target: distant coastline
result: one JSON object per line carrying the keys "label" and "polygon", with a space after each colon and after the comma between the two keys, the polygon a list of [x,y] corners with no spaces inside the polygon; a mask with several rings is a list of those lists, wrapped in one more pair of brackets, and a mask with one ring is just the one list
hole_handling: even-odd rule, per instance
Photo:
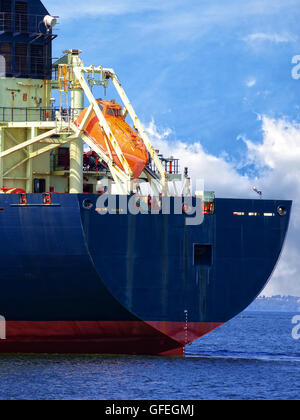
{"label": "distant coastline", "polygon": [[258,298],[248,307],[247,311],[255,311],[276,312],[300,312],[300,297],[290,296],[284,296],[278,295],[270,297],[262,296]]}

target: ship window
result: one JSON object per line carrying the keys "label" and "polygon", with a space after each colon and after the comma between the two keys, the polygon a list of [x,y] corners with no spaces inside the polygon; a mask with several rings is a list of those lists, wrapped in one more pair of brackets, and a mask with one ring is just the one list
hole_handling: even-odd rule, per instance
{"label": "ship window", "polygon": [[15,54],[21,56],[27,56],[27,44],[21,43],[16,43],[15,48]]}
{"label": "ship window", "polygon": [[3,12],[11,12],[11,6],[12,8],[11,2],[12,4],[11,0],[1,0],[0,3],[0,11]]}
{"label": "ship window", "polygon": [[92,184],[84,184],[83,187],[83,191],[84,193],[88,193],[93,194],[94,190],[94,185]]}
{"label": "ship window", "polygon": [[275,213],[264,213],[264,216],[267,217],[274,217],[275,215]]}
{"label": "ship window", "polygon": [[2,0],[0,3],[0,31],[11,31],[12,27],[12,15],[11,11],[12,7],[11,0]]}
{"label": "ship window", "polygon": [[248,213],[248,215],[253,217],[254,216],[259,216],[260,214],[256,212],[252,212]]}
{"label": "ship window", "polygon": [[58,167],[62,167],[65,169],[63,170],[68,170],[70,167],[70,151],[68,147],[59,147],[57,153],[57,165]]}
{"label": "ship window", "polygon": [[108,108],[107,111],[107,115],[110,115],[115,116],[115,110],[110,108]]}
{"label": "ship window", "polygon": [[31,56],[33,57],[37,57],[42,58],[43,56],[43,45],[32,45],[31,48]]}
{"label": "ship window", "polygon": [[15,6],[16,16],[15,14],[16,23],[15,21],[16,32],[26,32],[27,30],[28,22],[27,7],[27,3],[23,2],[16,2]]}
{"label": "ship window", "polygon": [[0,53],[4,55],[7,54],[11,55],[11,43],[7,42],[1,42],[0,45]]}
{"label": "ship window", "polygon": [[35,75],[39,74],[43,74],[44,66],[44,62],[43,58],[44,50],[42,45],[32,45],[31,48],[31,73]]}
{"label": "ship window", "polygon": [[6,75],[11,73],[12,71],[12,48],[11,43],[7,42],[1,42],[0,45],[0,55],[2,55],[4,57],[5,61],[5,69]]}
{"label": "ship window", "polygon": [[111,115],[117,117],[122,116],[122,111],[119,109],[107,108],[107,115]]}
{"label": "ship window", "polygon": [[26,73],[27,71],[27,44],[21,43],[17,43],[15,46],[15,73]]}
{"label": "ship window", "polygon": [[208,267],[212,266],[212,246],[210,245],[194,244],[194,265],[197,266],[204,266]]}
{"label": "ship window", "polygon": [[238,216],[243,216],[246,214],[243,212],[234,212],[233,215]]}
{"label": "ship window", "polygon": [[45,179],[34,179],[34,193],[45,193],[46,189],[46,183]]}

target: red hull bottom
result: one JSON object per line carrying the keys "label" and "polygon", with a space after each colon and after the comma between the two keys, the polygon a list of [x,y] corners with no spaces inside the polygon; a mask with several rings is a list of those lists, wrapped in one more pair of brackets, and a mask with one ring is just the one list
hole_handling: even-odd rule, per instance
{"label": "red hull bottom", "polygon": [[7,321],[6,326],[6,340],[0,340],[0,353],[71,354],[108,354],[143,355],[183,356],[185,346],[220,326],[222,323],[184,323],[162,322],[77,322],[17,322]]}

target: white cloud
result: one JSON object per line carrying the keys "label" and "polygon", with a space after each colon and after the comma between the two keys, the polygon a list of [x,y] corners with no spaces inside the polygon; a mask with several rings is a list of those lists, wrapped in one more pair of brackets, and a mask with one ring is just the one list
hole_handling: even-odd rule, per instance
{"label": "white cloud", "polygon": [[[67,23],[81,19],[112,16],[118,17],[123,24],[125,15],[128,20],[126,24],[128,28],[132,28],[139,32],[139,36],[155,35],[153,40],[158,39],[162,42],[166,37],[175,41],[197,39],[206,35],[211,30],[217,31],[219,27],[231,27],[248,18],[253,19],[258,16],[267,18],[280,13],[290,12],[293,7],[298,7],[297,0],[263,0],[251,0],[245,3],[238,0],[231,0],[226,2],[217,0],[211,1],[190,0],[188,9],[184,0],[111,0],[107,1],[93,0],[85,0],[84,4],[79,0],[42,0],[50,13],[60,16],[60,21]],[[111,28],[114,33],[116,28]],[[280,36],[276,39],[280,42]]]}
{"label": "white cloud", "polygon": [[290,35],[292,34],[287,34],[267,33],[260,32],[258,33],[254,33],[247,36],[243,38],[244,41],[250,44],[252,44],[264,42],[268,42],[277,44],[284,43],[296,42],[297,41],[297,37]]}
{"label": "white cloud", "polygon": [[236,171],[234,165],[226,160],[223,156],[217,157],[207,153],[203,148],[200,142],[189,144],[179,141],[169,141],[171,130],[159,131],[153,120],[147,127],[147,131],[156,149],[158,149],[166,156],[170,156],[179,157],[181,169],[185,167],[189,167],[189,171],[192,179],[204,179],[206,189],[216,191],[219,197],[224,196],[239,197],[244,193],[251,190],[251,183],[247,177],[238,176],[238,180],[236,180]]}
{"label": "white cloud", "polygon": [[282,257],[270,283],[264,291],[263,295],[288,294],[300,296],[300,169],[300,125],[283,119],[277,120],[261,116],[263,139],[262,143],[258,144],[244,138],[244,142],[247,146],[247,153],[245,157],[245,162],[256,166],[258,177],[253,179],[250,175],[240,175],[237,164],[223,156],[214,156],[206,152],[199,142],[190,145],[180,141],[170,141],[171,130],[160,131],[153,121],[148,125],[147,130],[155,146],[166,155],[178,156],[182,167],[189,166],[192,179],[204,179],[206,190],[215,190],[218,197],[255,198],[251,189],[253,185],[257,185],[263,192],[265,198],[284,199],[294,199],[294,205],[290,229],[286,245]]}
{"label": "white cloud", "polygon": [[246,83],[246,85],[250,88],[255,86],[257,82],[258,81],[254,78],[249,79]]}

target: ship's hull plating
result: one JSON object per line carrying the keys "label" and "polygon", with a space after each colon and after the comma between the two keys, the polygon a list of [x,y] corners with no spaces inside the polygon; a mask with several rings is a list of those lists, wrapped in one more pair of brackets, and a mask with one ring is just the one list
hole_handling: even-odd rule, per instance
{"label": "ship's hull plating", "polygon": [[[0,353],[72,353],[182,355],[185,346],[223,324],[245,309],[262,290],[270,277],[281,253],[289,223],[291,202],[283,201],[217,199],[215,215],[205,215],[204,222],[198,226],[187,226],[185,215],[100,215],[96,210],[97,195],[53,195],[52,205],[44,206],[41,194],[28,195],[28,206],[19,206],[19,196],[0,195],[0,286],[0,313],[6,320],[6,340],[0,340]],[[194,245],[203,245],[209,254],[207,258],[197,258]],[[281,206],[285,208],[286,215],[280,216],[277,209]],[[83,206],[84,200],[89,200],[93,207]]]}

